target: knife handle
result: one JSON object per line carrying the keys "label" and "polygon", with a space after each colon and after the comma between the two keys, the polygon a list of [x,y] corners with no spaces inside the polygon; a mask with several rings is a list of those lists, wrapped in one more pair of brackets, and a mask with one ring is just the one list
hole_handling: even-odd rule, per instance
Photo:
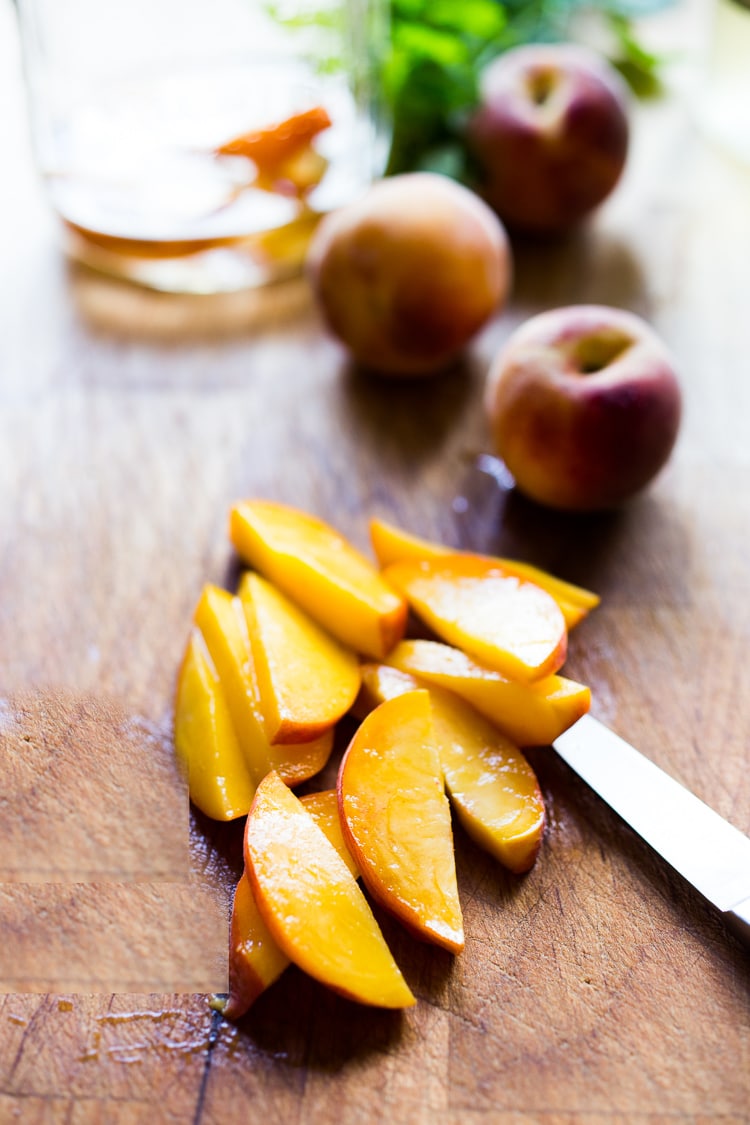
{"label": "knife handle", "polygon": [[724,919],[728,926],[735,935],[750,948],[750,897],[738,904],[730,910],[722,912]]}

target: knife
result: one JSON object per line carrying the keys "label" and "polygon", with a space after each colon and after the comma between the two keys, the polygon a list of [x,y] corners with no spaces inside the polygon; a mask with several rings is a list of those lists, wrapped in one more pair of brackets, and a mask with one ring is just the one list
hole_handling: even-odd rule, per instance
{"label": "knife", "polygon": [[750,839],[730,824],[683,786],[591,715],[585,715],[552,743],[556,752],[600,797],[682,876],[722,913],[727,924],[740,939],[750,947]]}

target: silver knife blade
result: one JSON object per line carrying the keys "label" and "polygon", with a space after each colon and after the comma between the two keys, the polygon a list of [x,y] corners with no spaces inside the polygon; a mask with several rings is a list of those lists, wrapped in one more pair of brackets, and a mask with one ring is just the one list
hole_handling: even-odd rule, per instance
{"label": "silver knife blade", "polygon": [[723,914],[738,935],[750,945],[750,839],[633,747],[592,716],[587,714],[554,741],[553,747],[564,761],[657,852]]}

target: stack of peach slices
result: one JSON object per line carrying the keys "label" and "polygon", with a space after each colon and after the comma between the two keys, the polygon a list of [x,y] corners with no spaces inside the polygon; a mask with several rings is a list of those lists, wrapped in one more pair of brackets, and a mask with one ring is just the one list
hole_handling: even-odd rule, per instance
{"label": "stack of peach slices", "polygon": [[[450,806],[469,835],[513,873],[523,873],[535,862],[544,826],[544,805],[536,777],[519,747],[547,745],[589,709],[590,690],[557,674],[566,656],[567,634],[598,602],[597,596],[524,563],[448,550],[374,519],[369,526],[379,570],[329,525],[299,510],[264,500],[248,500],[232,507],[229,536],[247,567],[235,594],[209,585],[202,592],[179,676],[175,721],[176,751],[187,773],[191,800],[207,816],[224,821],[246,816],[243,874],[237,886],[231,921],[228,1000],[220,1002],[225,1015],[237,1019],[291,962],[347,998],[371,1005],[400,1009],[415,1002],[359,885],[416,936],[458,954],[465,944],[454,857]],[[361,721],[339,765],[337,788],[296,797],[292,789],[322,771],[333,749],[335,725],[348,713]],[[404,640],[409,610],[440,640]]]}

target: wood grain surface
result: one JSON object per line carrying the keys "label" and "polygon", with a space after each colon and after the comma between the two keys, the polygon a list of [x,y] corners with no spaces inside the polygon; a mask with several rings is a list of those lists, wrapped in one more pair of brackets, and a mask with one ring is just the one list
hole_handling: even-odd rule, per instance
{"label": "wood grain surface", "polygon": [[[0,320],[0,737],[1,793],[0,1120],[37,1123],[232,1122],[553,1125],[641,1122],[740,1123],[750,1120],[750,960],[710,909],[547,750],[533,752],[550,820],[538,863],[525,878],[511,877],[455,830],[467,944],[459,958],[419,944],[381,913],[384,931],[419,1003],[405,1015],[358,1009],[290,968],[236,1026],[211,1013],[204,994],[62,988],[65,949],[44,936],[79,882],[90,913],[70,913],[71,934],[82,917],[93,949],[106,953],[113,882],[163,885],[164,903],[190,885],[208,888],[223,919],[239,867],[241,826],[221,827],[193,817],[191,863],[179,849],[188,822],[184,800],[148,799],[169,778],[171,696],[190,616],[203,582],[233,583],[238,569],[225,535],[228,506],[245,495],[276,497],[320,514],[366,549],[368,516],[379,515],[451,544],[526,558],[600,592],[604,604],[572,637],[567,673],[592,684],[596,713],[746,833],[750,833],[749,731],[750,569],[750,176],[701,139],[678,92],[636,111],[634,148],[625,181],[587,229],[557,244],[515,244],[516,277],[512,305],[482,333],[462,366],[431,382],[402,384],[364,379],[324,333],[302,283],[267,294],[191,300],[151,295],[66,267],[31,167],[12,8],[0,2]],[[586,518],[556,516],[525,503],[508,488],[488,449],[480,396],[488,362],[511,329],[536,310],[592,300],[624,306],[647,317],[673,349],[684,381],[687,411],[676,455],[651,489],[619,514]],[[139,777],[149,761],[153,776],[136,802],[123,805],[111,780],[124,737]],[[658,28],[669,44],[694,36],[695,12],[687,7],[665,16]],[[166,909],[155,931],[165,950],[179,943],[179,912]],[[19,992],[17,959],[33,948],[40,961]],[[26,893],[27,906],[10,926],[7,903]],[[102,883],[99,924],[89,896]]]}

